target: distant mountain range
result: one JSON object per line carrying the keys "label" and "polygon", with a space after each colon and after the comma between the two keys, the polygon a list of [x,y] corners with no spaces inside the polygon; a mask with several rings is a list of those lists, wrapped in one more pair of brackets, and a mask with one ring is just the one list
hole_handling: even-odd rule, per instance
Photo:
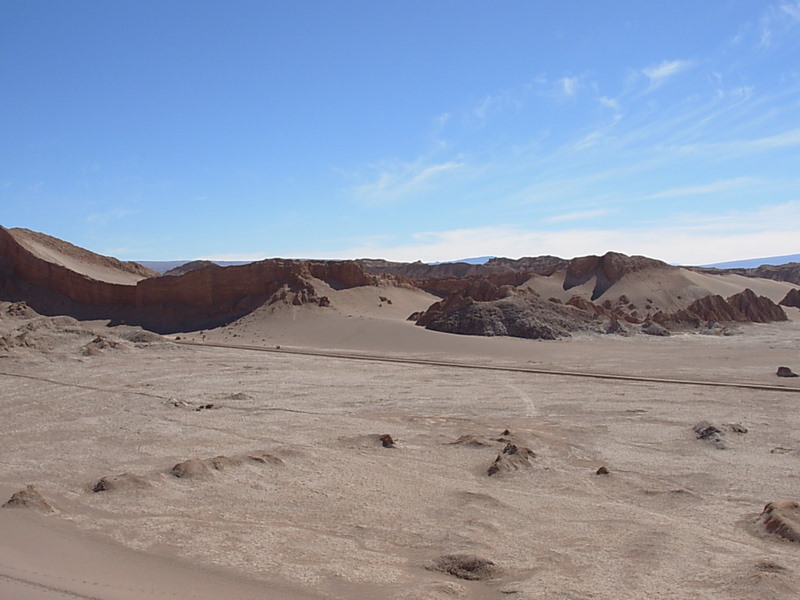
{"label": "distant mountain range", "polygon": [[756,268],[763,265],[769,265],[778,266],[790,263],[800,262],[800,254],[788,255],[748,259],[703,265],[700,266],[706,267],[723,269],[746,268]]}
{"label": "distant mountain range", "polygon": [[[772,265],[777,266],[800,261],[800,254],[748,259],[700,265],[699,266],[707,268],[730,269],[750,269],[765,265]],[[136,261],[140,264],[161,274],[193,261],[185,260],[175,261]],[[429,265],[437,265],[461,263],[473,265],[482,265],[497,257],[494,256],[481,256],[449,261],[430,262]],[[243,265],[253,261],[210,261],[221,266]]]}

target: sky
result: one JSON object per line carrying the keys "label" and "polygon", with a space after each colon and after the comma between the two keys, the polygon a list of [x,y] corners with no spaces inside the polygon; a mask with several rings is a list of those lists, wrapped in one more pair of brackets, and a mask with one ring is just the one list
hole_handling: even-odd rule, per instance
{"label": "sky", "polygon": [[554,255],[566,258],[612,251],[649,256],[681,265],[800,253],[800,0],[543,1],[407,0],[209,0],[27,1],[0,0],[0,225],[37,230],[97,252],[128,260],[306,258],[373,258],[430,262],[489,255],[510,257]]}

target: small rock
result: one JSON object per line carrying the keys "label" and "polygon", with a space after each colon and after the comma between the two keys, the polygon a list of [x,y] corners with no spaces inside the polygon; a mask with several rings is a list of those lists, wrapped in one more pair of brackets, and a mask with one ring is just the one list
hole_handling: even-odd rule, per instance
{"label": "small rock", "polygon": [[388,434],[384,434],[379,437],[379,440],[384,448],[395,448],[395,444],[393,438]]}
{"label": "small rock", "polygon": [[776,373],[777,377],[783,377],[787,378],[798,377],[799,375],[793,372],[789,367],[783,366],[779,366]]}
{"label": "small rock", "polygon": [[719,448],[724,448],[724,447],[721,437],[723,433],[719,428],[706,421],[701,421],[694,426],[693,430],[696,435],[697,439],[704,440],[713,443]]}
{"label": "small rock", "polygon": [[597,469],[596,474],[599,475],[608,475],[609,473],[608,469],[604,466],[601,466],[601,467]]}
{"label": "small rock", "polygon": [[725,425],[726,428],[732,432],[742,434],[748,433],[748,429],[742,425],[738,423],[734,423]]}

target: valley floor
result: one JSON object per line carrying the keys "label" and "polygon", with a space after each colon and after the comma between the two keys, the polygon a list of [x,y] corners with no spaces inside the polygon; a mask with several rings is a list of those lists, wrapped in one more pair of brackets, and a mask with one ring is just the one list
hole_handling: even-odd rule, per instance
{"label": "valley floor", "polygon": [[[0,596],[24,600],[170,598],[339,598],[682,599],[774,599],[800,596],[800,546],[761,532],[754,522],[767,501],[797,497],[800,468],[800,382],[774,376],[780,364],[800,371],[800,322],[745,326],[737,336],[674,335],[670,338],[586,336],[560,342],[470,338],[427,332],[403,321],[367,322],[336,334],[303,324],[280,331],[241,326],[180,336],[203,345],[126,342],[94,352],[81,351],[92,336],[54,332],[49,343],[10,351],[0,357],[0,501],[31,483],[56,510],[46,516],[23,509],[0,509]],[[362,360],[288,352],[296,349],[540,369],[757,385],[766,389],[735,388]],[[468,580],[428,568],[441,556],[464,553],[492,561],[497,571],[486,580]],[[486,472],[512,443],[522,456],[492,477]],[[692,427],[703,420],[719,427],[718,442],[697,438]],[[91,491],[104,476],[119,484],[103,491]],[[209,344],[260,345],[271,353]],[[177,478],[172,467],[199,458]],[[381,444],[384,433],[393,437],[394,448]]]}

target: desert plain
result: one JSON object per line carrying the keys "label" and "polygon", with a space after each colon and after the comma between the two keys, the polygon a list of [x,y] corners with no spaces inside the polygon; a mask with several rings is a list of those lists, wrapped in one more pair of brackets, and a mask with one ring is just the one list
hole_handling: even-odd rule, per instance
{"label": "desert plain", "polygon": [[[579,332],[557,341],[455,335],[422,329],[405,318],[432,303],[430,294],[407,288],[328,290],[333,306],[267,306],[222,327],[160,336],[137,327],[38,314],[19,303],[0,303],[0,336],[23,341],[0,352],[0,504],[30,485],[40,498],[0,510],[0,597],[12,600],[93,599],[451,599],[780,599],[800,597],[800,544],[765,529],[761,513],[768,502],[800,499],[800,378],[776,378],[778,365],[800,371],[800,309],[787,307],[788,322],[733,324],[726,335],[686,330],[664,337]],[[756,279],[750,286],[779,299],[791,285]],[[722,288],[739,279],[719,279]]]}

